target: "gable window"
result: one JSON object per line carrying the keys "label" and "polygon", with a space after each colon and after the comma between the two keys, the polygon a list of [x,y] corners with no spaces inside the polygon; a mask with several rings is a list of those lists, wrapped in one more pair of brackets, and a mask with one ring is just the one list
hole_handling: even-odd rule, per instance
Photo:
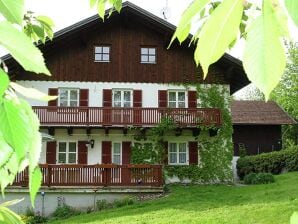
{"label": "gable window", "polygon": [[71,107],[75,107],[79,106],[79,89],[60,88],[59,88],[59,94],[58,92],[59,98],[59,106]]}
{"label": "gable window", "polygon": [[77,146],[76,142],[59,142],[58,147],[58,163],[63,164],[75,164],[77,160]]}
{"label": "gable window", "polygon": [[94,51],[95,53],[94,58],[95,62],[109,62],[110,60],[110,46],[95,46],[95,50]]}
{"label": "gable window", "polygon": [[188,163],[188,154],[187,143],[183,142],[184,143],[180,143],[172,142],[173,143],[169,143],[168,156],[168,160],[170,165],[187,165]]}
{"label": "gable window", "polygon": [[113,107],[132,107],[132,91],[130,90],[113,90]]}
{"label": "gable window", "polygon": [[114,142],[112,148],[112,162],[113,164],[117,164],[120,165],[122,163],[121,158],[121,143],[117,142]]}
{"label": "gable window", "polygon": [[186,106],[186,95],[185,91],[169,91],[168,94],[168,107],[173,108],[185,108]]}
{"label": "gable window", "polygon": [[141,63],[149,63],[153,64],[156,63],[156,48],[151,48],[141,47]]}

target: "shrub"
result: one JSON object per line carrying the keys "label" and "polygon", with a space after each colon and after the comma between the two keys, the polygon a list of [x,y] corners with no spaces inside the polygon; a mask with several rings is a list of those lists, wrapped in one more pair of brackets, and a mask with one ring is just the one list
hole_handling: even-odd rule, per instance
{"label": "shrub", "polygon": [[266,184],[275,182],[274,176],[270,173],[249,173],[251,174],[247,174],[244,178],[244,183],[247,184]]}
{"label": "shrub", "polygon": [[105,199],[101,200],[97,200],[96,204],[99,211],[102,210],[111,208],[115,207],[117,208],[122,207],[127,205],[131,205],[135,203],[135,200],[133,198],[129,197],[124,197],[126,198],[114,200],[112,203],[107,202]]}
{"label": "shrub", "polygon": [[40,224],[45,223],[49,220],[47,218],[42,216],[38,213],[35,213],[32,209],[28,208],[27,208],[25,213],[26,214],[21,216],[22,221],[27,224]]}
{"label": "shrub", "polygon": [[260,173],[262,172],[275,174],[279,174],[283,171],[298,171],[298,145],[292,146],[287,149],[279,151],[268,153],[263,153],[258,155],[252,156],[247,156],[239,158],[237,165],[237,170],[239,178],[242,179],[249,173]]}
{"label": "shrub", "polygon": [[65,204],[61,206],[58,206],[54,212],[52,213],[52,217],[55,219],[64,219],[72,216],[81,214],[82,213],[78,210],[68,205]]}
{"label": "shrub", "polygon": [[104,199],[102,200],[97,200],[96,202],[97,210],[100,211],[106,209],[111,208],[114,206],[110,203],[109,203]]}

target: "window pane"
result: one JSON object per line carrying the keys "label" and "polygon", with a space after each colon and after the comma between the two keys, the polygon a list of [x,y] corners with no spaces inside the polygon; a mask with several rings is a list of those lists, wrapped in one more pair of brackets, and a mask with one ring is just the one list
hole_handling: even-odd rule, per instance
{"label": "window pane", "polygon": [[68,163],[76,163],[76,153],[69,153],[68,158],[69,162],[68,160]]}
{"label": "window pane", "polygon": [[151,55],[155,55],[155,48],[149,48],[149,54]]}
{"label": "window pane", "polygon": [[149,56],[149,62],[155,62],[155,56]]}
{"label": "window pane", "polygon": [[74,107],[78,106],[78,101],[70,101],[69,105],[70,107]]}
{"label": "window pane", "polygon": [[186,163],[186,153],[179,153],[179,163],[182,164]]}
{"label": "window pane", "polygon": [[178,92],[178,101],[185,101],[185,92]]}
{"label": "window pane", "polygon": [[69,152],[76,152],[76,143],[74,142],[69,142]]}
{"label": "window pane", "polygon": [[146,55],[141,55],[141,62],[148,62],[148,56]]}
{"label": "window pane", "polygon": [[59,153],[58,158],[58,163],[66,163],[66,153]]}
{"label": "window pane", "polygon": [[60,100],[60,102],[59,106],[66,106],[64,107],[68,106],[67,103],[67,101],[65,99],[64,101]]}
{"label": "window pane", "polygon": [[169,92],[169,101],[176,101],[176,92]]}
{"label": "window pane", "polygon": [[170,153],[169,156],[170,154],[169,159],[169,163],[177,163],[177,157],[176,153]]}
{"label": "window pane", "polygon": [[185,108],[185,102],[178,102],[178,108]]}
{"label": "window pane", "polygon": [[120,164],[121,160],[120,162],[120,155],[113,155],[113,159],[112,163],[116,164]]}
{"label": "window pane", "polygon": [[124,91],[124,101],[131,101],[131,92],[129,91]]}
{"label": "window pane", "polygon": [[66,152],[66,142],[59,142],[59,152]]}
{"label": "window pane", "polygon": [[103,53],[109,53],[110,51],[110,47],[103,47]]}
{"label": "window pane", "polygon": [[116,107],[121,107],[121,102],[114,102],[113,106]]}
{"label": "window pane", "polygon": [[70,92],[70,100],[77,100],[78,98],[78,90],[69,90]]}
{"label": "window pane", "polygon": [[102,59],[102,55],[100,54],[95,54],[95,61],[101,61]]}
{"label": "window pane", "polygon": [[103,59],[101,60],[105,61],[109,61],[109,54],[103,54],[102,58],[103,56]]}
{"label": "window pane", "polygon": [[147,54],[148,54],[148,48],[141,48],[141,53],[142,55]]}
{"label": "window pane", "polygon": [[102,47],[95,47],[95,53],[102,53]]}
{"label": "window pane", "polygon": [[131,102],[124,102],[123,108],[124,107],[126,108],[131,107]]}
{"label": "window pane", "polygon": [[64,101],[68,99],[68,91],[64,89],[59,89],[59,97],[60,101]]}
{"label": "window pane", "polygon": [[179,146],[179,152],[186,152],[186,143],[180,143]]}
{"label": "window pane", "polygon": [[113,146],[113,153],[116,154],[120,154],[120,151],[121,147],[120,143],[114,143]]}
{"label": "window pane", "polygon": [[114,101],[121,101],[121,91],[114,91]]}
{"label": "window pane", "polygon": [[176,103],[174,102],[169,102],[169,107],[172,108],[176,108]]}
{"label": "window pane", "polygon": [[177,151],[176,144],[177,143],[171,143],[170,142],[169,147],[170,152],[176,152]]}

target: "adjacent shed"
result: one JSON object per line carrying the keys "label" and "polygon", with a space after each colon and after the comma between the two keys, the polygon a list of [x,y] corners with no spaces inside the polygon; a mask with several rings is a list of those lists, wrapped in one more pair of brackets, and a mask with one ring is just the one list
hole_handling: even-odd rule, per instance
{"label": "adjacent shed", "polygon": [[269,152],[281,149],[282,145],[282,140],[281,125],[290,124],[296,124],[296,121],[292,118],[276,103],[272,101],[267,102],[261,101],[233,101],[231,105],[231,109],[234,133],[233,132],[234,154],[235,156],[239,156],[239,149],[241,148],[245,149],[248,155],[252,155],[257,154],[264,152]]}

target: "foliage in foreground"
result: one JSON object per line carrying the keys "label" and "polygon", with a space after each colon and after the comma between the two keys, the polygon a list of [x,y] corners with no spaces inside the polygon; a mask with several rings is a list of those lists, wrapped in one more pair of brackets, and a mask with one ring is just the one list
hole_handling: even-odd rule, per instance
{"label": "foliage in foreground", "polygon": [[216,185],[187,185],[183,186],[179,185],[170,185],[170,194],[162,198],[156,200],[137,203],[133,205],[115,209],[107,210],[89,214],[85,214],[61,221],[57,220],[51,223],[75,224],[78,223],[92,224],[101,223],[109,224],[120,223],[128,223],[133,224],[142,223],[146,224],[167,223],[179,224],[182,223],[204,223],[209,224],[213,223],[230,224],[247,224],[251,223],[270,224],[276,224],[289,223],[291,215],[298,209],[298,172],[293,172],[276,176],[276,182],[271,184],[263,185],[238,186]]}
{"label": "foliage in foreground", "polygon": [[244,184],[266,184],[275,182],[274,176],[270,173],[250,173],[244,177]]}
{"label": "foliage in foreground", "polygon": [[268,153],[263,153],[258,155],[241,157],[237,162],[237,171],[238,175],[242,180],[248,173],[256,173],[265,172],[275,174],[279,174],[283,171],[298,171],[298,145],[292,145],[287,149],[279,151]]}

